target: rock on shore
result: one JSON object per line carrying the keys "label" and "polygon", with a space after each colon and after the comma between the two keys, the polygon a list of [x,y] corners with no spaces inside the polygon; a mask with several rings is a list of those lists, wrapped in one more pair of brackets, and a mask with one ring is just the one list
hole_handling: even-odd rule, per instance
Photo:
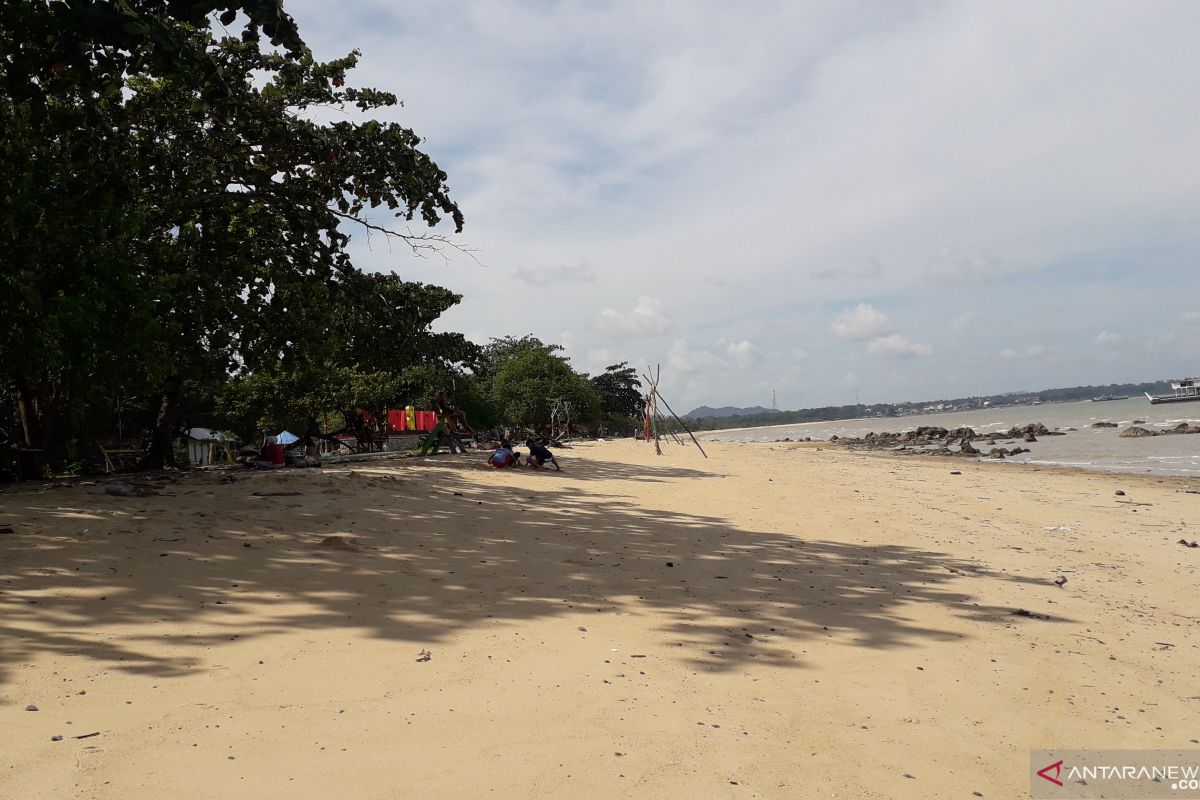
{"label": "rock on shore", "polygon": [[1152,430],[1135,425],[1132,425],[1118,435],[1123,438],[1136,438],[1169,435],[1176,435],[1200,433],[1200,426],[1192,425],[1185,423],[1181,423],[1174,428],[1163,430]]}
{"label": "rock on shore", "polygon": [[[830,441],[851,449],[886,450],[911,454],[927,454],[977,457],[983,455],[997,459],[1029,452],[1027,448],[990,447],[986,454],[971,443],[977,440],[985,441],[989,446],[1012,441],[1037,442],[1039,436],[1058,436],[1066,433],[1049,429],[1041,422],[1011,427],[1008,431],[981,434],[968,427],[952,429],[936,426],[922,426],[906,432],[871,432],[860,438],[845,438],[831,437]],[[958,445],[958,449],[951,449],[951,445]]]}

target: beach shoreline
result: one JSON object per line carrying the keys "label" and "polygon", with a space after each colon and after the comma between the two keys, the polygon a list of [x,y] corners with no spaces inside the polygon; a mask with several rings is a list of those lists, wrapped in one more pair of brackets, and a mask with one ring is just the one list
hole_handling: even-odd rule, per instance
{"label": "beach shoreline", "polygon": [[1200,551],[1177,543],[1197,539],[1195,479],[1027,466],[1019,471],[973,460],[849,451],[823,443],[704,443],[708,460],[696,448],[620,441],[589,442],[561,452],[565,472],[489,470],[478,453],[273,472],[196,472],[148,482],[158,494],[112,498],[99,486],[17,489],[0,494],[0,612],[0,795],[27,798],[392,797],[412,789],[444,796],[953,798],[1023,796],[1028,790],[1028,750],[1036,746],[1194,748],[1200,736],[1200,710],[1190,676],[1200,650],[1195,616],[1180,599],[1194,592]]}
{"label": "beach shoreline", "polygon": [[800,442],[752,442],[725,442],[730,445],[755,447],[774,446],[800,450],[812,449],[841,451],[891,461],[907,462],[912,461],[930,465],[940,465],[955,471],[965,464],[987,469],[1015,469],[1069,476],[1106,475],[1125,483],[1147,485],[1168,485],[1180,490],[1193,488],[1200,489],[1200,478],[1170,473],[1123,471],[1099,467],[1093,467],[1064,464],[970,456],[942,455],[912,451],[899,452],[886,449],[851,448],[836,442],[822,441]]}
{"label": "beach shoreline", "polygon": [[[764,442],[807,439],[831,444],[853,444],[873,434],[879,437],[927,427],[937,430],[971,429],[975,433],[974,444],[987,451],[979,442],[997,438],[1004,445],[1006,439],[1025,452],[1007,455],[1005,462],[1033,463],[1039,466],[1078,467],[1092,471],[1125,474],[1144,473],[1200,477],[1200,451],[1188,436],[1174,435],[1183,424],[1191,434],[1200,428],[1194,415],[1200,410],[1149,406],[1137,399],[1101,403],[1073,402],[1038,406],[1036,415],[1023,406],[944,412],[893,418],[866,418],[704,432],[705,441],[751,441]],[[1040,434],[1030,440],[1005,434],[1014,429],[1028,429],[1032,426],[1062,435],[1044,436]],[[1149,435],[1127,437],[1121,434],[1132,425],[1151,431]]]}

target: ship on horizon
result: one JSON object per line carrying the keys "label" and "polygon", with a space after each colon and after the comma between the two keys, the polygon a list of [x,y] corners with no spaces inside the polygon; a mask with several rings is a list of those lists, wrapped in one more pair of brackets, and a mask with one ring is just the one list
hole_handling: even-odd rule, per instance
{"label": "ship on horizon", "polygon": [[1169,379],[1172,390],[1172,394],[1152,395],[1147,392],[1145,394],[1151,404],[1157,404],[1194,401],[1200,401],[1200,378]]}

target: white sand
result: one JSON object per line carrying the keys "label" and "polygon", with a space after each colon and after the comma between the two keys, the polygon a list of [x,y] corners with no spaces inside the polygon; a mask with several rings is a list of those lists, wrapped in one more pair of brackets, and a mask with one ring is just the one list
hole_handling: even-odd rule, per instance
{"label": "white sand", "polygon": [[[586,444],[562,457],[565,473],[487,470],[476,455],[247,476],[228,486],[212,473],[185,477],[151,498],[115,498],[93,486],[0,494],[0,580],[0,798],[613,798],[953,798],[1026,796],[1029,747],[1195,747],[1200,735],[1196,582],[1200,551],[1176,543],[1200,537],[1200,495],[1182,492],[1196,482],[1063,472],[970,462],[915,460],[784,445],[706,445],[713,459],[676,447],[658,459],[643,444]],[[354,540],[347,548],[320,544],[329,535]],[[254,491],[299,491],[298,496],[253,496]],[[1049,620],[1012,615],[1020,607]]]}

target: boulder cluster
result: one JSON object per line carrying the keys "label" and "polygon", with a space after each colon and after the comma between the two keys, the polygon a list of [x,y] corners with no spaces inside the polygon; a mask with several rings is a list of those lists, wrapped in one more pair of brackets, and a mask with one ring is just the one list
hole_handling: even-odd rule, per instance
{"label": "boulder cluster", "polygon": [[1119,436],[1123,438],[1135,438],[1168,435],[1191,434],[1200,433],[1200,426],[1190,424],[1185,422],[1178,425],[1174,428],[1162,430],[1152,430],[1134,425],[1121,432]]}
{"label": "boulder cluster", "polygon": [[[1058,436],[1066,433],[1051,430],[1041,423],[1031,423],[1024,426],[1015,426],[1006,431],[984,434],[980,434],[968,427],[951,429],[935,426],[922,426],[910,431],[899,433],[869,433],[860,438],[847,438],[835,439],[839,445],[853,449],[884,450],[914,454],[925,454],[955,456],[986,457],[999,459],[1031,451],[1020,446],[1009,448],[994,445],[1015,441],[1036,442],[1039,436]],[[975,442],[988,445],[987,451],[975,446]]]}

